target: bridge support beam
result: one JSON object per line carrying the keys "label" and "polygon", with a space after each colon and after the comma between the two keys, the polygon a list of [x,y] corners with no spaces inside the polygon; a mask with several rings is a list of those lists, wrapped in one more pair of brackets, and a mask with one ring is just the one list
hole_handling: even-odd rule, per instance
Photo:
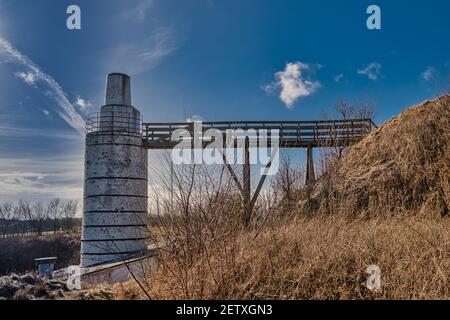
{"label": "bridge support beam", "polygon": [[243,180],[243,204],[244,214],[243,221],[245,226],[248,226],[250,223],[252,211],[251,204],[251,179],[250,162],[249,139],[248,136],[245,141],[244,152]]}
{"label": "bridge support beam", "polygon": [[313,154],[313,148],[312,146],[308,146],[307,149],[307,155],[306,172],[306,176],[305,185],[308,186],[312,185],[315,181],[314,165]]}
{"label": "bridge support beam", "polygon": [[237,186],[241,194],[243,202],[243,223],[246,228],[250,226],[252,214],[255,204],[264,184],[270,168],[276,155],[279,150],[278,146],[272,153],[271,159],[267,165],[266,164],[265,170],[260,179],[257,187],[253,195],[251,195],[251,178],[250,159],[249,140],[250,139],[246,138],[246,142],[244,148],[244,161],[243,170],[242,185],[232,167],[227,161],[225,154],[223,153],[223,157],[224,163]]}

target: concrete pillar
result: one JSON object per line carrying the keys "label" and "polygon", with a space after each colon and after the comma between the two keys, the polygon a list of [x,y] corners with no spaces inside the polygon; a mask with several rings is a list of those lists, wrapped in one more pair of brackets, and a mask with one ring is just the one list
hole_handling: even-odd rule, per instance
{"label": "concrete pillar", "polygon": [[307,149],[307,155],[306,174],[306,178],[305,185],[308,186],[315,182],[314,164],[313,157],[313,147],[311,146],[310,145]]}
{"label": "concrete pillar", "polygon": [[148,151],[143,145],[142,136],[140,128],[141,122],[140,112],[131,105],[130,79],[126,74],[108,74],[105,103],[97,117],[97,123],[94,130],[86,134],[85,159],[85,173],[81,262],[81,267],[89,267],[130,258],[144,253],[147,249],[148,171]]}

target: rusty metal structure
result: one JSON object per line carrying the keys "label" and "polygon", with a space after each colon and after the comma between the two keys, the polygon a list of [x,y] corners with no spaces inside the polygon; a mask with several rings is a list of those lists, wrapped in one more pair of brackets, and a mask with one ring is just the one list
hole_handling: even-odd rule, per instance
{"label": "rusty metal structure", "polygon": [[[84,202],[83,230],[81,267],[90,267],[132,257],[140,254],[146,250],[146,229],[145,218],[147,214],[148,167],[147,169],[148,150],[171,149],[182,143],[191,149],[206,148],[214,142],[214,138],[204,133],[211,130],[215,132],[215,137],[222,137],[225,141],[229,131],[241,130],[247,133],[242,144],[244,157],[242,179],[239,179],[223,153],[223,160],[243,197],[244,216],[249,219],[257,198],[263,186],[267,175],[263,174],[253,195],[251,195],[250,148],[305,148],[307,157],[305,185],[309,186],[315,181],[313,154],[313,148],[332,147],[347,147],[361,140],[376,127],[371,119],[356,119],[309,121],[250,121],[153,123],[143,122],[139,111],[131,105],[130,79],[127,75],[114,73],[108,76],[105,103],[100,112],[90,115],[87,122]],[[180,137],[175,134],[179,129],[187,132],[188,136]],[[263,132],[267,142],[261,147],[259,138]],[[238,144],[232,143],[222,148],[236,148]],[[200,135],[200,144],[194,137]],[[270,161],[265,168],[270,167]]]}

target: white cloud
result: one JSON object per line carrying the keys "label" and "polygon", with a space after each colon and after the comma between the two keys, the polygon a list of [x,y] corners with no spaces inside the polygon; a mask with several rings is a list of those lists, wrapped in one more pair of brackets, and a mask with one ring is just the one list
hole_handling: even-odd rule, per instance
{"label": "white cloud", "polygon": [[27,84],[33,86],[35,86],[37,79],[35,74],[31,72],[18,72],[14,74],[16,75],[15,76],[21,79]]}
{"label": "white cloud", "polygon": [[364,68],[356,71],[358,74],[366,76],[369,80],[375,81],[378,80],[381,75],[381,70],[382,66],[380,63],[376,62],[372,62]]}
{"label": "white cloud", "polygon": [[85,111],[87,109],[92,107],[92,103],[91,102],[84,99],[79,96],[77,96],[77,98],[75,102],[75,105],[78,106],[81,111]]}
{"label": "white cloud", "polygon": [[41,111],[47,116],[51,115],[50,114],[50,112],[48,110],[44,109]]}
{"label": "white cloud", "polygon": [[421,73],[421,78],[425,81],[430,81],[434,79],[436,74],[436,69],[430,66],[428,67],[427,67],[425,71]]}
{"label": "white cloud", "polygon": [[344,74],[338,74],[340,75],[336,75],[334,78],[334,80],[337,84],[338,83],[344,78]]}
{"label": "white cloud", "polygon": [[78,114],[74,107],[69,101],[62,87],[49,75],[45,73],[33,62],[30,59],[15,48],[4,38],[0,36],[0,54],[4,55],[8,60],[22,66],[26,70],[16,73],[16,76],[22,78],[26,83],[31,84],[35,87],[38,82],[42,83],[48,87],[43,93],[54,98],[62,110],[58,113],[70,126],[78,131],[80,135],[84,135],[85,129],[85,123],[80,114]]}
{"label": "white cloud", "polygon": [[271,93],[279,89],[280,89],[279,98],[290,110],[293,106],[293,105],[299,98],[308,96],[315,92],[321,86],[319,82],[310,80],[310,79],[304,75],[311,71],[315,68],[311,68],[310,65],[300,62],[295,62],[291,63],[287,63],[285,67],[284,71],[280,71],[275,74],[275,82],[265,86],[264,89],[267,93]]}

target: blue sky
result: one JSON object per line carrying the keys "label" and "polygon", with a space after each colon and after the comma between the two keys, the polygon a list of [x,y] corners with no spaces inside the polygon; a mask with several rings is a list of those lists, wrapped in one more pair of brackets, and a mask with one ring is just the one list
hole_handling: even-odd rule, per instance
{"label": "blue sky", "polygon": [[[356,0],[334,1],[285,1],[251,0],[243,1],[191,0],[179,1],[137,0],[133,1],[105,0],[0,0],[0,201],[31,198],[44,200],[54,197],[82,199],[83,155],[82,119],[87,113],[97,111],[103,102],[105,74],[112,72],[125,72],[132,76],[133,104],[141,110],[146,121],[179,121],[195,116],[211,121],[222,120],[304,120],[321,118],[324,113],[329,113],[340,99],[356,102],[370,102],[377,107],[376,122],[382,123],[408,106],[436,96],[448,88],[450,68],[450,2],[446,0],[412,1],[370,1]],[[81,6],[82,30],[70,31],[66,28],[66,8],[73,3]],[[379,5],[382,15],[382,30],[368,30],[366,26],[366,8],[372,4]]]}

